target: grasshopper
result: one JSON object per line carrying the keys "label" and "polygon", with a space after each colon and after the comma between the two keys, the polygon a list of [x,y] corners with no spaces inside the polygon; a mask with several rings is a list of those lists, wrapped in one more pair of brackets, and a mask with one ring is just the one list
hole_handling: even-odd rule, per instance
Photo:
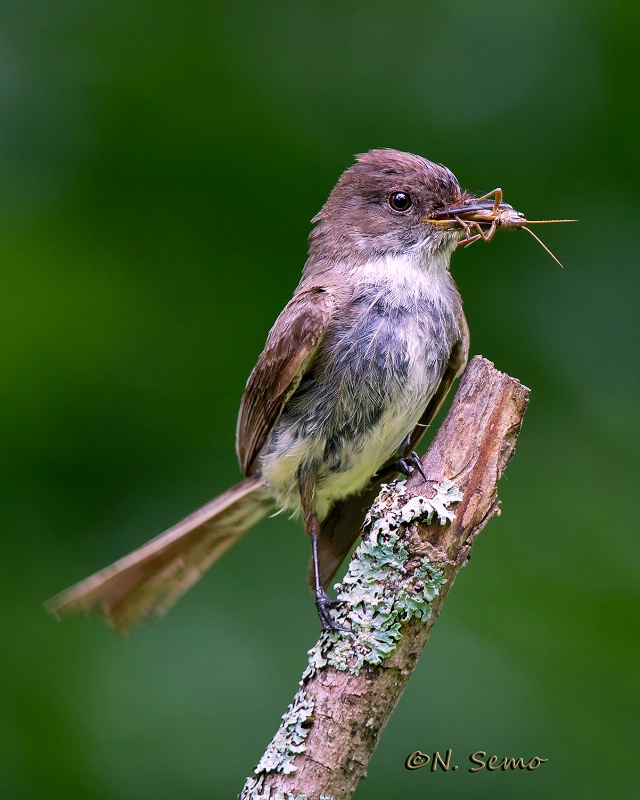
{"label": "grasshopper", "polygon": [[[464,229],[467,235],[457,246],[467,246],[481,239],[486,242],[490,241],[498,229],[511,230],[521,229],[527,231],[562,268],[561,262],[557,258],[535,233],[526,226],[534,224],[545,224],[575,222],[576,220],[565,219],[545,220],[527,220],[524,214],[515,210],[511,205],[504,203],[502,189],[497,188],[481,197],[472,199],[456,208],[449,208],[445,211],[435,212],[424,220],[437,226],[446,227],[458,225]],[[483,227],[489,225],[488,230]]]}

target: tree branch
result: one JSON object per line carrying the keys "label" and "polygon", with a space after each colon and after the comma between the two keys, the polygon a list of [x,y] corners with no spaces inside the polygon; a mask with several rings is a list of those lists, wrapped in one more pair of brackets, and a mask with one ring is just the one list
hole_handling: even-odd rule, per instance
{"label": "tree branch", "polygon": [[241,800],[347,800],[352,797],[383,730],[415,666],[458,571],[468,559],[471,544],[493,514],[499,513],[496,485],[513,453],[530,391],[514,379],[497,371],[489,361],[475,356],[465,372],[452,406],[422,463],[428,482],[415,471],[409,480],[383,487],[365,522],[363,542],[358,546],[342,584],[337,587],[340,606],[334,615],[339,624],[349,627],[354,633],[324,632],[313,649],[298,691],[269,747],[239,796]]}

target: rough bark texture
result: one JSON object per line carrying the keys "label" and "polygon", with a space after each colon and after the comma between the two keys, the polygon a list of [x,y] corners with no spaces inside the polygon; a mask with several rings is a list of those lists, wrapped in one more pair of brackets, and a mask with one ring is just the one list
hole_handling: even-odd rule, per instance
{"label": "rough bark texture", "polygon": [[[453,522],[423,524],[424,515],[407,521],[407,516],[382,521],[392,533],[389,553],[403,561],[400,570],[384,572],[387,586],[397,598],[401,590],[413,592],[420,577],[420,590],[433,583],[419,612],[395,617],[396,638],[385,656],[372,656],[370,645],[355,634],[325,633],[310,654],[310,664],[301,681],[300,688],[267,752],[239,796],[244,800],[292,798],[345,800],[353,795],[385,725],[395,707],[425,645],[446,596],[458,572],[467,559],[473,541],[492,515],[500,511],[495,488],[513,452],[528,400],[528,389],[481,357],[475,357],[466,370],[450,410],[423,461],[427,482],[415,471],[400,495],[392,488],[387,490],[386,499],[395,497],[401,508],[412,498],[434,498],[434,486],[450,478],[463,497],[452,505]],[[353,615],[342,618],[355,628]],[[365,537],[377,536],[370,525]],[[353,559],[362,558],[359,548]]]}

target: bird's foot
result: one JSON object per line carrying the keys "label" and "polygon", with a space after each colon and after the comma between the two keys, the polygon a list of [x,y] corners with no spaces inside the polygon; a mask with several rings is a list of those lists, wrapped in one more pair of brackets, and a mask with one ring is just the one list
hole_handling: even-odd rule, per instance
{"label": "bird's foot", "polygon": [[426,482],[428,479],[423,469],[421,461],[418,455],[414,450],[409,455],[400,459],[390,466],[390,470],[398,471],[408,477],[417,469]]}
{"label": "bird's foot", "polygon": [[350,629],[343,626],[338,625],[329,614],[329,609],[334,608],[339,605],[338,601],[330,598],[322,589],[316,595],[316,606],[323,630],[328,631],[340,631],[352,633]]}

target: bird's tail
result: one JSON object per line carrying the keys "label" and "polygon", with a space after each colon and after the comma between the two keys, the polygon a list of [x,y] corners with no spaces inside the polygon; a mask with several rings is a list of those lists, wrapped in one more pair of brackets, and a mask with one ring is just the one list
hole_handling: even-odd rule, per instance
{"label": "bird's tail", "polygon": [[82,610],[99,609],[111,625],[120,631],[125,631],[138,620],[148,615],[162,616],[201,576],[210,566],[252,526],[265,516],[274,504],[261,477],[249,477],[231,488],[140,548],[50,599],[45,605],[48,611],[59,617]]}

